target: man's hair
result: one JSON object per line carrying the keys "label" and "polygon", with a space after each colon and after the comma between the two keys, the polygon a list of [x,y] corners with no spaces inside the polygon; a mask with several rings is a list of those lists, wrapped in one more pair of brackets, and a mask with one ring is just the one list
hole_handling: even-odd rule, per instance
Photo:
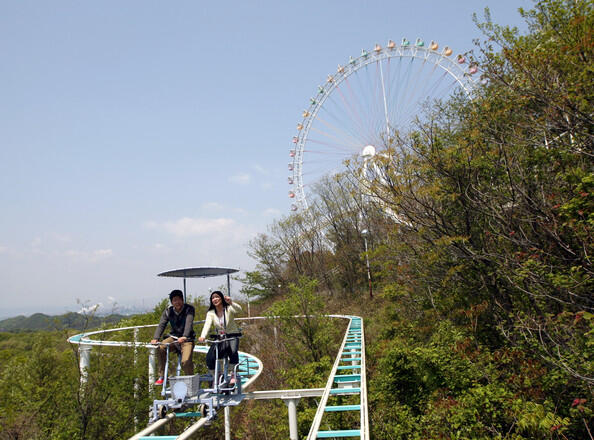
{"label": "man's hair", "polygon": [[177,289],[170,292],[169,296],[170,301],[175,297],[177,296],[182,298],[183,301],[184,297],[182,290]]}

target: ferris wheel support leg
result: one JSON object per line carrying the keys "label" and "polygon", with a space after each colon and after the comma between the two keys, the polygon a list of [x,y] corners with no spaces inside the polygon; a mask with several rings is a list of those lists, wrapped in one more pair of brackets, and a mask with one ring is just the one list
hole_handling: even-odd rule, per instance
{"label": "ferris wheel support leg", "polygon": [[225,440],[231,440],[230,423],[230,407],[225,405],[224,410],[224,422],[225,436]]}
{"label": "ferris wheel support leg", "polygon": [[290,436],[290,440],[298,440],[298,435],[297,412],[297,405],[300,399],[298,398],[283,398],[283,402],[284,401],[288,408],[288,413]]}

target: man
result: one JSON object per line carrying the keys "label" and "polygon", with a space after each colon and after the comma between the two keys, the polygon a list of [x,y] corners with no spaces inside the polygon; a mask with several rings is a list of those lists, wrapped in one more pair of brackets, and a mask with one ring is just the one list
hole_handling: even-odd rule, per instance
{"label": "man", "polygon": [[[163,381],[166,359],[166,344],[176,342],[170,345],[170,351],[181,352],[182,360],[181,362],[184,375],[193,375],[193,365],[192,356],[195,336],[193,325],[195,310],[193,306],[184,303],[184,297],[182,291],[178,290],[174,290],[168,295],[172,305],[163,311],[159,324],[154,334],[151,344],[158,344],[161,337],[168,323],[170,323],[171,327],[170,337],[164,339],[158,349],[159,359],[159,377],[154,385],[162,385]],[[173,338],[171,336],[177,337],[177,341]]]}

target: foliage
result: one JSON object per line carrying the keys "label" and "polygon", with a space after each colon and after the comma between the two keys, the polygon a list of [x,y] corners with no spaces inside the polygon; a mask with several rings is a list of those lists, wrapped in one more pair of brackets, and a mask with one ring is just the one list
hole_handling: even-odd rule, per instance
{"label": "foliage", "polygon": [[290,356],[291,362],[294,366],[300,366],[310,362],[319,362],[324,355],[328,355],[332,352],[334,331],[327,318],[322,315],[324,308],[323,298],[317,294],[316,289],[318,284],[317,280],[312,280],[302,277],[297,284],[290,284],[287,298],[275,303],[269,308],[268,315],[275,320],[275,325],[279,330],[286,348]]}
{"label": "foliage", "polygon": [[[382,290],[386,305],[372,370],[379,383],[369,388],[374,406],[374,434],[379,438],[591,438],[592,357],[594,269],[591,262],[594,191],[592,112],[593,98],[594,13],[591,0],[542,0],[531,10],[520,12],[528,24],[528,34],[492,23],[487,10],[485,23],[476,22],[487,38],[471,56],[485,81],[471,97],[457,96],[429,107],[413,132],[393,133],[389,150],[374,157],[383,177],[367,185],[372,196],[364,201],[353,184],[362,164],[351,161],[352,174],[325,179],[316,189],[316,201],[308,213],[292,216],[274,225],[268,238],[286,252],[275,268],[287,283],[305,275],[319,279],[321,291],[348,293],[360,290],[364,282],[361,229],[368,228],[375,288]],[[586,399],[580,411],[570,407],[575,400]],[[465,346],[462,354],[451,348]]]}
{"label": "foliage", "polygon": [[46,315],[42,313],[36,313],[28,317],[20,316],[0,320],[0,331],[9,332],[37,331],[44,330],[80,329],[84,327],[89,328],[94,328],[119,322],[125,316],[117,314],[112,314],[105,316],[95,316],[97,315],[88,316],[84,314],[70,312],[61,315],[53,316]]}
{"label": "foliage", "polygon": [[363,257],[364,245],[362,230],[373,227],[362,214],[361,200],[357,196],[357,187],[349,175],[343,173],[324,179],[315,186],[317,198],[308,211],[294,214],[275,222],[269,226],[269,233],[260,235],[249,243],[249,254],[259,262],[257,266],[257,278],[247,278],[249,293],[254,287],[269,296],[277,295],[291,283],[296,283],[302,276],[318,279],[320,289],[335,295],[352,295],[366,282],[364,275],[366,271]]}
{"label": "foliage", "polygon": [[487,347],[477,344],[471,333],[446,322],[428,324],[433,328],[428,339],[411,335],[420,324],[428,325],[427,319],[420,322],[400,324],[394,331],[394,338],[388,342],[375,344],[371,349],[377,357],[377,368],[379,372],[370,382],[370,394],[372,405],[382,410],[372,416],[375,433],[379,438],[549,438],[552,431],[567,432],[579,419],[570,412],[571,392],[561,388],[556,389],[556,394],[551,392],[551,373],[541,364],[522,351],[507,349],[491,352]]}
{"label": "foliage", "polygon": [[259,299],[265,299],[272,295],[271,291],[268,289],[266,284],[267,282],[263,273],[258,271],[245,271],[245,277],[239,280],[242,282],[242,286],[240,290],[243,295],[250,300]]}
{"label": "foliage", "polygon": [[[143,376],[139,369],[134,367],[131,353],[112,353],[100,350],[93,353],[91,366],[86,387],[79,387],[80,379],[76,354],[65,342],[66,334],[58,332],[48,333],[39,332],[27,336],[15,335],[11,339],[17,343],[17,339],[27,338],[26,351],[18,348],[7,356],[0,369],[0,439],[93,439],[122,438],[133,434],[135,417],[148,406],[147,393],[140,393],[134,400],[134,378]],[[146,389],[146,380],[139,382],[139,389]],[[146,371],[146,359],[142,364],[142,372]]]}

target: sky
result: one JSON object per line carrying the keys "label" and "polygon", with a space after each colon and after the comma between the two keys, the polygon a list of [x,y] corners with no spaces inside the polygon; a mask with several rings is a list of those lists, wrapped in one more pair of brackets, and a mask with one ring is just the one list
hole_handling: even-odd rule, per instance
{"label": "sky", "polygon": [[[256,263],[247,255],[247,242],[290,211],[287,162],[301,113],[327,75],[362,50],[400,38],[435,40],[460,52],[470,51],[480,34],[471,17],[489,6],[493,22],[525,28],[517,9],[531,7],[531,0],[386,1],[246,1],[214,2],[185,1],[167,2],[139,0],[105,2],[0,0],[0,317],[39,312],[57,314],[100,302],[102,311],[152,307],[181,283],[180,279],[156,277],[159,272],[186,267],[220,266],[252,271]],[[209,290],[226,283],[224,278],[188,281],[188,294],[206,299]],[[238,295],[239,282],[233,282],[231,294]]]}

